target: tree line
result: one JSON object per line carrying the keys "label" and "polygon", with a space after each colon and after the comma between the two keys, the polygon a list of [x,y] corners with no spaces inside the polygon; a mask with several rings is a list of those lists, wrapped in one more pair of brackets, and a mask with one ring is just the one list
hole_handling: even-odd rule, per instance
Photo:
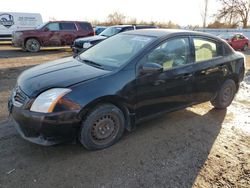
{"label": "tree line", "polygon": [[[219,9],[217,10],[216,14],[212,15],[213,21],[212,23],[207,24],[207,20],[209,8],[208,6],[209,2],[209,0],[204,0],[204,8],[201,12],[201,16],[203,24],[202,26],[204,27],[211,28],[235,28],[239,27],[248,28],[248,23],[250,8],[250,0],[217,0],[221,5]],[[161,28],[179,28],[181,27],[177,24],[176,24],[171,21],[165,22],[157,22],[153,21],[149,22],[143,21],[139,21],[135,18],[130,18],[126,17],[123,13],[115,12],[108,15],[106,21],[102,22],[101,22],[97,20],[92,21],[93,26],[94,25],[107,25],[105,26],[124,24],[140,24],[145,25],[143,24],[157,26]],[[192,26],[192,25],[188,25],[187,27],[193,29],[191,28],[195,28],[199,27],[198,25]]]}

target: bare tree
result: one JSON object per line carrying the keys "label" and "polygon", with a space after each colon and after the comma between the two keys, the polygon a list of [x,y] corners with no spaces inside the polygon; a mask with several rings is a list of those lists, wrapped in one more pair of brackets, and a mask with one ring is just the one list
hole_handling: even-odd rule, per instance
{"label": "bare tree", "polygon": [[250,6],[250,1],[248,0],[218,0],[221,2],[222,6],[222,8],[218,11],[217,16],[216,16],[218,20],[223,20],[226,24],[231,25],[239,25],[239,23],[243,23],[242,24],[245,29],[247,26],[249,16]]}
{"label": "bare tree", "polygon": [[126,16],[124,14],[117,12],[113,12],[115,13],[109,14],[107,18],[109,23],[113,25],[118,24],[122,24],[125,22]]}

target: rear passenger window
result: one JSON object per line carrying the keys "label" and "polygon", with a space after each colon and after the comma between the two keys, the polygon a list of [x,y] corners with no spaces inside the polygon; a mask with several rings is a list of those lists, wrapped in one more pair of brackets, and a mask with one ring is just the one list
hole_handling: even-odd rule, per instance
{"label": "rear passenger window", "polygon": [[75,24],[73,23],[61,23],[61,30],[76,30]]}
{"label": "rear passenger window", "polygon": [[92,30],[92,26],[88,23],[84,22],[80,22],[79,24],[81,28],[82,29],[87,31],[91,31]]}
{"label": "rear passenger window", "polygon": [[195,61],[198,62],[209,60],[217,57],[222,56],[222,49],[221,45],[217,44],[216,42],[204,39],[199,39],[195,38],[194,40],[195,52]]}

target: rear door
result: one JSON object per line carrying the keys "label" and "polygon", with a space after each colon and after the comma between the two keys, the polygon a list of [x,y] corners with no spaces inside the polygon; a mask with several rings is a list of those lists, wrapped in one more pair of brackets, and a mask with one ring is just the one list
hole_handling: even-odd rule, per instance
{"label": "rear door", "polygon": [[[169,39],[158,46],[142,58],[139,63],[138,68],[136,82],[137,91],[137,95],[136,114],[138,119],[149,116],[151,115],[184,107],[192,103],[192,93],[193,73],[192,64],[190,60],[190,45],[188,37],[178,37],[180,38]],[[154,63],[159,64],[163,67],[163,71],[157,73],[141,74],[142,66],[146,63]]]}
{"label": "rear door", "polygon": [[197,37],[193,37],[194,61],[194,74],[193,97],[194,103],[198,103],[210,100],[215,94],[218,90],[223,81],[224,75],[227,71],[227,67],[224,61],[223,55],[222,44],[218,41],[208,38]]}
{"label": "rear door", "polygon": [[63,22],[61,23],[60,24],[60,36],[61,44],[64,45],[71,45],[75,39],[77,35],[77,30],[76,26],[74,22]]}

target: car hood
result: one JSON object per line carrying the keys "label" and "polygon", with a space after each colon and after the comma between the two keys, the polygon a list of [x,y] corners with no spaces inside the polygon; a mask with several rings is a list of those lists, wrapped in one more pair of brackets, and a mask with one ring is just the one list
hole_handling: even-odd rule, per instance
{"label": "car hood", "polygon": [[78,43],[90,42],[95,41],[103,40],[107,38],[107,37],[99,35],[95,35],[95,36],[80,38],[76,39],[75,42]]}
{"label": "car hood", "polygon": [[69,57],[36,66],[25,71],[18,77],[17,83],[20,88],[30,97],[35,97],[40,93],[48,89],[57,87],[62,88],[68,87],[75,84],[105,75],[106,74],[110,73],[110,71],[101,69],[88,65],[77,60],[72,57]]}

